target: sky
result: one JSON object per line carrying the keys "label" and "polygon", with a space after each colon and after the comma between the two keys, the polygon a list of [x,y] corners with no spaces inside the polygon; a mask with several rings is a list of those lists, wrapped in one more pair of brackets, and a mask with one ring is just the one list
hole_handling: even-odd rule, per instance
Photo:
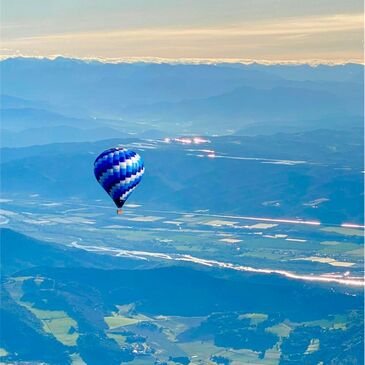
{"label": "sky", "polygon": [[283,62],[311,62],[316,61],[341,63],[350,61],[363,62],[363,11],[363,1],[357,0],[61,0],[1,0],[1,52],[2,56],[17,55],[51,57],[57,55],[80,58],[121,59],[137,60],[141,59],[194,60]]}

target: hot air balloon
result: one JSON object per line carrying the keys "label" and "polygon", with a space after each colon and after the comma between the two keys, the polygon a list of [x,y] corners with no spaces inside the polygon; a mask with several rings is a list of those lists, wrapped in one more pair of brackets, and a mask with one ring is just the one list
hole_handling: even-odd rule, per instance
{"label": "hot air balloon", "polygon": [[117,212],[119,214],[123,213],[121,209],[128,198],[140,182],[145,170],[142,158],[135,152],[126,148],[116,147],[104,151],[97,157],[94,163],[94,173],[97,180],[113,200],[118,209]]}

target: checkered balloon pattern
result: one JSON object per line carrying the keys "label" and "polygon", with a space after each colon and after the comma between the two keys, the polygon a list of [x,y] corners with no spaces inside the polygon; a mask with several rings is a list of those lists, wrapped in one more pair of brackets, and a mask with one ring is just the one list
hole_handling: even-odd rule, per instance
{"label": "checkered balloon pattern", "polygon": [[99,183],[111,197],[118,208],[122,208],[125,202],[141,180],[145,170],[142,158],[136,152],[123,148],[117,147],[115,148],[111,148],[101,153],[96,159],[94,163],[94,173],[96,178]]}

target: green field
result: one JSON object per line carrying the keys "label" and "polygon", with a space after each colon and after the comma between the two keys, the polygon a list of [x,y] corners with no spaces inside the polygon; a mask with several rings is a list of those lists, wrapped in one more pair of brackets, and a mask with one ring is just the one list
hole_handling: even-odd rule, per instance
{"label": "green field", "polygon": [[125,344],[126,337],[122,335],[118,334],[111,333],[107,333],[107,336],[112,339],[116,341],[117,342],[119,346],[123,347]]}
{"label": "green field", "polygon": [[307,326],[319,326],[326,329],[337,329],[346,330],[347,328],[347,324],[350,318],[346,315],[336,315],[332,318],[328,319],[323,319],[315,321],[305,322],[306,327]]}
{"label": "green field", "polygon": [[75,365],[87,365],[82,359],[79,354],[72,354],[71,357],[72,363],[70,364]]}
{"label": "green field", "polygon": [[140,320],[138,319],[127,317],[121,315],[115,314],[116,315],[108,316],[104,317],[104,319],[110,329],[114,329],[119,327],[126,326],[140,322]]}
{"label": "green field", "polygon": [[18,277],[7,283],[7,289],[14,300],[20,305],[24,307],[34,314],[41,322],[45,332],[53,335],[58,341],[67,346],[75,346],[79,335],[77,322],[73,319],[64,311],[43,310],[34,307],[32,303],[25,302],[21,300],[23,294],[22,287],[24,281],[27,280],[33,279],[36,284],[40,285],[44,279],[37,277],[34,278],[30,277]]}
{"label": "green field", "polygon": [[79,335],[77,331],[78,326],[76,322],[71,318],[63,311],[50,311],[42,310],[35,308],[28,304],[22,302],[18,304],[21,304],[29,310],[42,322],[44,331],[49,333],[56,337],[56,339],[62,343],[67,346],[75,346]]}
{"label": "green field", "polygon": [[287,324],[285,322],[266,328],[266,331],[275,334],[280,337],[287,337],[289,336],[291,331],[292,331],[292,327],[291,327]]}
{"label": "green field", "polygon": [[343,227],[326,227],[321,229],[323,230],[321,231],[337,233],[341,235],[352,236],[360,236],[360,237],[364,236],[364,231],[360,229],[349,228]]}
{"label": "green field", "polygon": [[256,325],[267,320],[268,319],[268,315],[267,314],[257,313],[247,313],[239,316],[238,319],[240,319],[249,318],[251,322],[249,323],[253,326],[258,326]]}
{"label": "green field", "polygon": [[4,357],[8,355],[8,353],[4,348],[0,348],[0,357]]}

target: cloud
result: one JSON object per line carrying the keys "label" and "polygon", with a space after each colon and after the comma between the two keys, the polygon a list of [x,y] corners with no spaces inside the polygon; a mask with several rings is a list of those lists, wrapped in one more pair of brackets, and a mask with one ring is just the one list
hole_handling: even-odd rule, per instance
{"label": "cloud", "polygon": [[247,22],[239,24],[215,27],[175,27],[120,29],[113,29],[97,31],[77,32],[20,37],[9,39],[3,39],[3,46],[7,48],[16,48],[25,53],[33,52],[48,55],[54,53],[62,53],[80,57],[129,57],[216,58],[236,58],[271,59],[279,58],[288,59],[319,58],[336,60],[343,59],[362,59],[362,34],[364,20],[362,14],[338,14],[329,16],[314,16],[278,19],[269,21]]}
{"label": "cloud", "polygon": [[281,21],[271,22],[247,22],[239,25],[222,27],[194,28],[161,28],[121,29],[92,32],[86,32],[59,34],[55,34],[25,37],[18,38],[18,40],[26,40],[30,41],[45,40],[80,40],[91,39],[95,41],[99,38],[122,37],[126,37],[144,39],[154,39],[158,40],[168,37],[201,37],[199,36],[211,37],[257,36],[255,35],[263,36],[324,33],[349,31],[354,30],[362,30],[364,21],[362,14],[339,14],[330,16],[298,18],[289,18]]}

